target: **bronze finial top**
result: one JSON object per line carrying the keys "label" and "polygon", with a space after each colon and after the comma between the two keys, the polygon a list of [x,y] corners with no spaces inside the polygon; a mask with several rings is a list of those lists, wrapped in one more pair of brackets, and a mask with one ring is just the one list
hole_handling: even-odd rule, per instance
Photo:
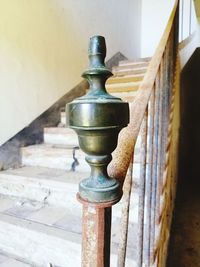
{"label": "bronze finial top", "polygon": [[113,96],[107,93],[105,86],[105,82],[112,74],[109,69],[107,69],[104,62],[106,54],[106,46],[104,37],[100,36],[95,36],[90,39],[89,50],[89,68],[83,73],[83,77],[86,78],[90,86],[88,93],[84,96],[74,100],[67,105],[67,114],[69,114],[68,125],[77,132],[78,135],[80,148],[87,154],[86,159],[91,168],[91,172],[90,177],[80,182],[79,189],[80,196],[82,199],[97,203],[98,202],[118,201],[121,196],[121,189],[119,183],[115,180],[108,177],[107,170],[107,166],[112,158],[111,153],[113,152],[117,145],[118,134],[123,127],[126,127],[129,122],[129,109],[128,104]]}
{"label": "bronze finial top", "polygon": [[107,93],[105,86],[106,81],[111,75],[112,77],[112,72],[105,66],[105,62],[104,62],[106,55],[106,47],[105,38],[102,36],[94,36],[90,38],[88,53],[89,59],[89,67],[82,75],[88,82],[90,86],[89,87],[89,93],[84,96],[78,99],[86,100],[87,99],[96,99],[107,100],[105,99],[119,100],[119,99]]}
{"label": "bronze finial top", "polygon": [[94,36],[90,38],[89,48],[88,51],[89,55],[93,55],[102,54],[105,59],[106,55],[106,47],[105,38],[102,36]]}
{"label": "bronze finial top", "polygon": [[100,67],[105,68],[105,64],[104,62],[106,55],[106,47],[105,38],[102,36],[94,36],[90,38],[90,40],[88,52],[90,63],[90,68],[96,68]]}

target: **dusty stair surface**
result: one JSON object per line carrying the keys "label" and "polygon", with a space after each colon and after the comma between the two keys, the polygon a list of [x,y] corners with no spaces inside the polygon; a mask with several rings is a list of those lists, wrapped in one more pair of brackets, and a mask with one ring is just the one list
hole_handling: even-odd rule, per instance
{"label": "dusty stair surface", "polygon": [[[44,143],[22,148],[22,168],[10,170],[0,172],[0,252],[5,260],[1,262],[1,254],[0,255],[0,266],[8,266],[18,267],[33,266],[44,267],[51,266],[56,267],[81,266],[81,223],[82,207],[76,199],[76,195],[79,181],[88,176],[89,168],[84,159],[85,155],[78,147],[78,140],[76,134],[70,129],[66,128],[66,114],[61,110],[61,119],[58,127],[44,129]],[[107,88],[110,93],[122,98],[125,101],[132,101],[143,78],[148,65],[148,58],[138,62],[131,62],[129,61],[121,62],[117,68],[114,68],[114,76],[107,81]],[[127,266],[136,266],[136,234],[138,210],[138,190],[134,187],[131,200],[129,234],[127,257]],[[122,198],[121,202],[113,207],[112,229],[111,262],[111,266],[116,266],[117,258],[117,249],[119,241],[119,228],[121,213],[121,209],[124,199]],[[139,170],[139,156],[136,161],[134,171],[134,179],[137,181]],[[136,150],[139,155],[139,141]]]}

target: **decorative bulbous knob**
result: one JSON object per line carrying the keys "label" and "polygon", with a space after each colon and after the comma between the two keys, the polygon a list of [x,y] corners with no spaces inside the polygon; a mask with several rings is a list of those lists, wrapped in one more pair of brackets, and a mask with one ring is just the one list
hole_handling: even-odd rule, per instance
{"label": "decorative bulbous knob", "polygon": [[91,168],[91,173],[89,178],[87,178],[80,182],[79,189],[80,197],[91,202],[106,202],[120,199],[121,195],[121,191],[119,183],[114,179],[110,178],[107,173],[107,167],[112,158],[111,154],[117,146],[118,134],[123,127],[126,127],[129,122],[129,108],[128,103],[124,102],[119,98],[113,96],[107,93],[105,86],[106,81],[112,74],[109,69],[106,68],[104,62],[106,55],[106,46],[104,37],[100,36],[95,36],[90,39],[89,50],[89,68],[81,75],[88,80],[90,86],[87,94],[77,99],[66,105],[66,111],[68,115],[68,123],[69,127],[75,130],[78,135],[80,148],[87,154],[86,159]]}

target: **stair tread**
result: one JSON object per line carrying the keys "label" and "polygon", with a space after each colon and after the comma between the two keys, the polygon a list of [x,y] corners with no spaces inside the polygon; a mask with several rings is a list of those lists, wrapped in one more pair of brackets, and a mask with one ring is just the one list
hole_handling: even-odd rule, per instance
{"label": "stair tread", "polygon": [[54,127],[44,128],[44,143],[47,144],[67,145],[70,146],[75,147],[73,146],[78,146],[78,137],[74,130],[64,127],[65,125],[64,122],[66,116],[64,113],[62,116],[64,119],[62,125],[63,127]]}
{"label": "stair tread", "polygon": [[21,152],[22,156],[22,165],[29,166],[38,166],[54,168],[58,169],[71,170],[72,167],[76,166],[76,170],[83,170],[87,172],[90,170],[89,166],[85,161],[85,153],[83,152],[79,149],[75,151],[75,156],[78,161],[78,165],[74,160],[73,155],[73,148],[74,146],[51,144],[41,144],[39,145],[34,145],[22,148]]}
{"label": "stair tread", "polygon": [[[41,151],[45,150],[52,151],[65,151],[63,150],[67,151],[67,152],[72,150],[74,146],[72,145],[66,145],[54,144],[50,144],[40,143],[42,144],[37,144],[24,147],[21,148],[21,150],[26,152],[28,151],[32,152],[33,150],[33,153],[36,149],[38,151],[42,150]],[[79,152],[82,150],[76,150]]]}
{"label": "stair tread", "polygon": [[117,76],[113,76],[107,80],[107,84],[120,83],[126,83],[140,81],[144,78],[144,74],[131,74],[133,75],[129,74],[131,75]]}
{"label": "stair tread", "polygon": [[142,58],[138,58],[131,60],[130,59],[119,61],[119,65],[124,64],[130,63],[135,62],[133,63],[140,62],[149,62],[151,59],[151,57],[146,57]]}
{"label": "stair tread", "polygon": [[127,83],[122,83],[110,84],[106,85],[106,90],[107,88],[108,92],[119,92],[121,93],[134,91],[138,90],[139,86],[140,86],[141,82],[131,82]]}
{"label": "stair tread", "polygon": [[112,71],[114,72],[117,71],[127,71],[129,70],[135,72],[136,75],[137,73],[137,71],[144,71],[144,73],[147,69],[146,65],[145,67],[141,67],[133,68],[134,67],[127,65],[129,66],[117,66],[113,67]]}
{"label": "stair tread", "polygon": [[[143,68],[143,67],[147,68],[149,64],[149,62],[139,61],[137,62],[133,62],[121,63],[117,66],[120,68],[125,69],[131,68],[132,69]],[[115,66],[114,68],[116,68]]]}
{"label": "stair tread", "polygon": [[27,263],[26,263],[22,260],[17,258],[12,255],[8,255],[7,253],[3,252],[0,251],[0,267],[31,267],[31,266],[33,267],[33,265],[31,265]]}
{"label": "stair tread", "polygon": [[7,179],[7,175],[8,176],[12,177],[14,183],[15,182],[20,182],[16,179],[23,178],[33,180],[46,181],[47,183],[51,182],[58,183],[66,184],[67,185],[72,183],[73,184],[78,184],[80,180],[84,178],[85,177],[85,173],[68,171],[60,169],[52,168],[37,166],[22,166],[21,168],[5,170],[0,172],[0,178],[3,179],[3,178]]}
{"label": "stair tread", "polygon": [[78,259],[76,260],[80,261],[80,253],[81,255],[80,246],[81,238],[80,234],[62,229],[54,226],[55,225],[49,225],[31,220],[22,218],[12,215],[6,213],[10,211],[5,211],[4,213],[0,213],[0,235],[1,239],[0,244],[0,249],[5,246],[9,253],[14,254],[17,256],[23,256],[27,258],[30,262],[33,262],[41,266],[47,266],[47,263],[53,263],[53,265],[63,266],[64,267],[63,262],[70,262],[70,257],[75,249]]}
{"label": "stair tread", "polygon": [[143,74],[144,76],[145,72],[146,74],[147,68],[143,68],[133,69],[132,68],[126,69],[122,69],[118,68],[120,69],[114,69],[113,71],[114,75],[118,77],[119,76],[130,75],[139,74]]}
{"label": "stair tread", "polygon": [[[66,127],[62,128],[58,127],[45,127],[44,129],[44,133],[56,134],[61,133],[59,134],[71,135],[69,136],[73,135],[77,136],[77,135],[74,130],[71,129]],[[65,113],[64,111],[63,113]]]}
{"label": "stair tread", "polygon": [[127,87],[131,87],[137,85],[138,86],[142,83],[139,81],[136,82],[132,81],[134,82],[124,83],[120,83],[112,84],[108,84],[107,83],[106,88],[110,89],[108,88],[117,87],[125,87],[123,86]]}
{"label": "stair tread", "polygon": [[[56,264],[56,260],[62,262],[64,257],[66,261],[74,250],[80,261],[81,241],[81,218],[80,220],[81,212],[77,215],[74,209],[69,211],[67,207],[59,207],[46,205],[45,203],[36,202],[28,200],[13,198],[8,198],[13,200],[12,206],[4,207],[4,209],[0,211],[0,250],[4,245],[8,248],[8,253],[14,253],[18,254],[22,253],[21,251],[27,255],[34,251],[30,256],[30,262],[38,261],[38,256],[40,259],[43,254],[44,256],[41,260],[41,264],[46,263],[47,259],[54,264]],[[113,219],[112,253],[117,254],[116,245],[119,239],[116,236],[119,223],[119,219]],[[137,224],[132,224],[131,229],[132,237],[136,232]],[[135,250],[134,242],[130,240],[128,246],[133,250]],[[68,247],[67,255],[60,257]],[[0,200],[7,198],[1,195],[0,194]],[[61,264],[57,266],[66,266]],[[133,256],[132,252],[131,259]]]}
{"label": "stair tread", "polygon": [[[0,195],[0,199],[4,204],[6,201],[10,204],[8,206],[0,204],[0,221],[2,216],[7,218],[11,216],[17,219],[8,221],[11,223],[16,220],[19,220],[19,226],[24,227],[29,227],[33,230],[45,232],[46,231],[42,231],[47,225],[46,230],[50,235],[54,235],[59,238],[68,239],[68,232],[66,235],[66,231],[69,232],[69,235],[78,234],[82,233],[81,232],[80,215],[76,213],[75,209],[70,210],[66,202],[66,207],[59,206],[49,205],[44,202],[40,202],[32,200],[20,198],[3,196],[4,195]],[[78,205],[76,198],[75,197],[74,202]],[[77,228],[75,228],[77,223],[79,224]],[[76,224],[75,224],[71,221],[76,221]]]}

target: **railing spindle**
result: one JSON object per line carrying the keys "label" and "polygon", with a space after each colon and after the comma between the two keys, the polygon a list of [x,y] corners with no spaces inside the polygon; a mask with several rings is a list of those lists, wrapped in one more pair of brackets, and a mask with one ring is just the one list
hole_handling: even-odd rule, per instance
{"label": "railing spindle", "polygon": [[144,117],[140,132],[141,132],[141,138],[140,159],[140,178],[139,195],[138,216],[138,246],[137,265],[138,267],[142,267],[143,265],[143,255],[144,245],[143,241],[147,242],[144,239],[144,226],[145,206],[145,195],[146,179],[147,159],[147,142],[148,122],[148,108],[147,110]]}

